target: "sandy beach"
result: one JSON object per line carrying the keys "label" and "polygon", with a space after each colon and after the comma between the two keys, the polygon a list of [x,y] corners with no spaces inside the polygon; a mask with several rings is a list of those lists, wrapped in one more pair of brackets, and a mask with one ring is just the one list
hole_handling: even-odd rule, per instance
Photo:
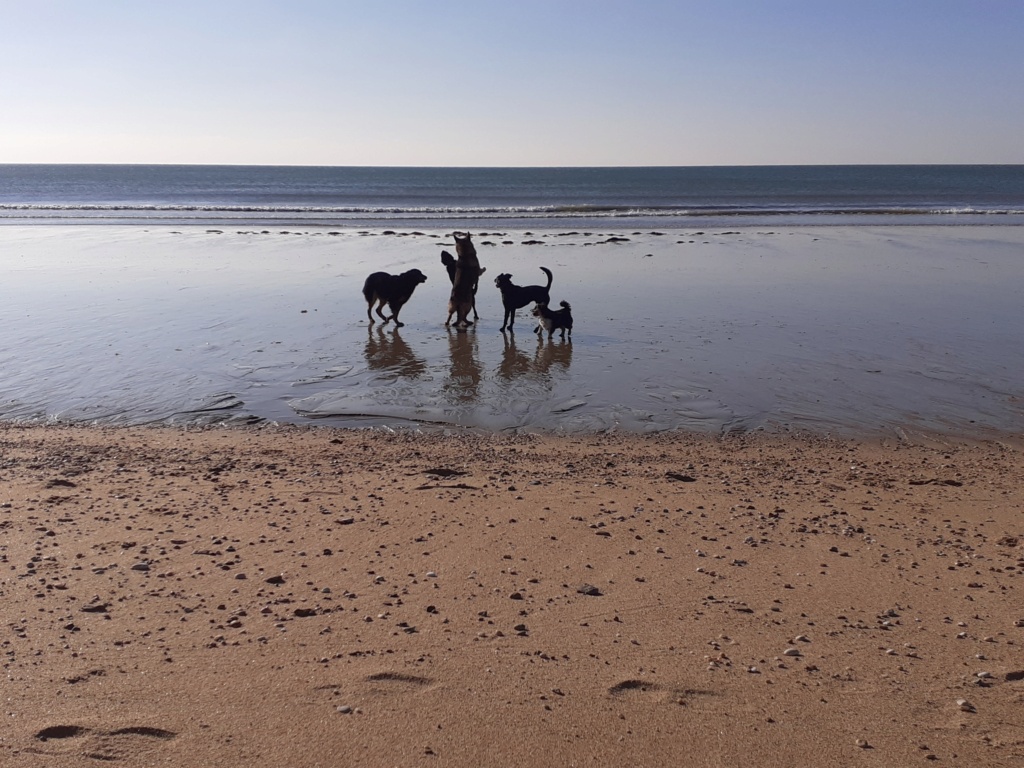
{"label": "sandy beach", "polygon": [[[443,328],[448,284],[438,257],[450,238],[443,232],[0,227],[8,296],[0,338],[0,552],[5,690],[0,766],[50,766],[455,765],[1018,765],[1024,758],[1024,607],[1019,584],[1024,559],[1021,381],[1019,259],[1024,233],[1015,227],[799,228],[755,231],[475,233],[486,274],[478,297],[481,322],[465,334]],[[540,264],[554,271],[553,298],[570,300],[578,321],[571,342],[537,340],[521,311],[514,333],[502,334],[495,274],[510,271],[520,284],[541,280]],[[415,267],[430,275],[401,314],[405,328],[368,326],[359,289],[369,271]]]}
{"label": "sandy beach", "polygon": [[13,766],[148,765],[762,765],[1018,765],[1024,757],[1024,640],[1021,454],[1019,441],[848,439],[787,435],[449,435],[279,426],[203,429],[1,426],[0,503],[5,689],[0,764]]}

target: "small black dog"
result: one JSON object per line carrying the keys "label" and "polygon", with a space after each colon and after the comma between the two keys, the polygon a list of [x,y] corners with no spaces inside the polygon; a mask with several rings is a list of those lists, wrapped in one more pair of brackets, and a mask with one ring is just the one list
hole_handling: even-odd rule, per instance
{"label": "small black dog", "polygon": [[545,267],[539,267],[547,276],[547,286],[516,286],[511,281],[512,274],[506,273],[500,274],[495,280],[495,284],[501,292],[504,309],[504,320],[500,331],[511,330],[514,322],[516,309],[524,307],[531,302],[546,304],[550,302],[549,290],[551,286],[553,278],[551,271]]}
{"label": "small black dog", "polygon": [[[367,315],[371,325],[374,321],[371,311],[377,302],[376,311],[385,325],[393,319],[397,328],[405,325],[399,321],[398,316],[402,307],[411,297],[416,287],[428,279],[419,269],[411,269],[399,275],[392,275],[386,272],[376,272],[367,277],[363,287],[363,294],[368,304]],[[381,310],[386,303],[392,312],[391,317],[386,317]]]}
{"label": "small black dog", "polygon": [[[454,285],[456,276],[457,264],[456,258],[449,251],[441,251],[441,260],[446,269],[451,283]],[[475,304],[475,298],[478,286],[478,283],[473,286],[472,310],[475,322],[479,319]],[[455,313],[453,309],[449,314],[448,318],[445,325],[450,326],[452,315]],[[481,267],[479,271],[478,276],[486,272],[486,267]]]}
{"label": "small black dog", "polygon": [[532,313],[538,320],[538,324],[534,331],[541,337],[545,329],[548,333],[548,338],[551,338],[554,330],[561,330],[561,338],[564,339],[568,329],[570,340],[572,335],[573,319],[571,313],[571,305],[565,301],[560,301],[561,310],[551,311],[545,303],[539,303],[533,308]]}

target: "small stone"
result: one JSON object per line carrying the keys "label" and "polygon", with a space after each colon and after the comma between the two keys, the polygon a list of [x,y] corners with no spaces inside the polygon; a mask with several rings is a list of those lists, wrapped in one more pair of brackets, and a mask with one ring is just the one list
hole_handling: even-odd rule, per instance
{"label": "small stone", "polygon": [[976,712],[974,705],[966,699],[959,698],[955,700],[958,707],[961,711],[968,712]]}
{"label": "small stone", "polygon": [[342,714],[351,714],[353,711],[352,707],[347,705],[344,705],[337,707],[337,711]]}
{"label": "small stone", "polygon": [[866,749],[870,747],[870,745],[866,739],[859,738],[855,740],[855,745],[863,749]]}
{"label": "small stone", "polygon": [[144,572],[148,572],[151,568],[150,564],[147,562],[140,562],[131,566],[131,570],[136,571]]}
{"label": "small stone", "polygon": [[791,657],[797,657],[801,656],[800,650],[796,648],[787,648],[783,653],[784,656]]}

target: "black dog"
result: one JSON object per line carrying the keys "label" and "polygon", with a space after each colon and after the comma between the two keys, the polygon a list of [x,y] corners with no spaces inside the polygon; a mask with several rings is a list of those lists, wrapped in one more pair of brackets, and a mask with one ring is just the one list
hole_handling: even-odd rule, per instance
{"label": "black dog", "polygon": [[565,301],[560,301],[561,310],[551,311],[545,303],[539,303],[533,308],[532,313],[538,320],[538,324],[534,331],[541,337],[545,329],[548,333],[548,338],[551,338],[554,330],[561,330],[561,338],[564,339],[568,329],[570,340],[572,335],[573,319],[571,313],[571,305]]}
{"label": "black dog", "polygon": [[[386,272],[376,272],[367,277],[363,287],[363,294],[368,304],[367,315],[372,325],[374,321],[371,313],[374,303],[377,303],[376,311],[385,325],[393,319],[397,328],[405,325],[399,321],[398,316],[402,307],[411,297],[416,287],[428,279],[419,269],[412,269],[399,275],[392,275]],[[386,317],[381,310],[386,303],[392,312],[391,317]]]}
{"label": "black dog", "polygon": [[[453,255],[446,251],[441,251],[441,260],[447,271],[450,281],[454,285],[458,263]],[[479,319],[475,304],[475,298],[478,286],[478,283],[474,283],[472,290],[472,309],[475,322]],[[445,325],[449,327],[454,310],[450,311]],[[486,267],[481,267],[479,271],[478,276],[486,272]]]}
{"label": "black dog", "polygon": [[549,290],[551,286],[553,278],[551,271],[545,267],[539,267],[547,276],[547,286],[516,286],[511,281],[512,275],[507,273],[500,274],[495,280],[495,284],[501,292],[504,309],[504,320],[500,331],[511,330],[514,322],[516,309],[524,307],[531,302],[546,304],[550,302]]}

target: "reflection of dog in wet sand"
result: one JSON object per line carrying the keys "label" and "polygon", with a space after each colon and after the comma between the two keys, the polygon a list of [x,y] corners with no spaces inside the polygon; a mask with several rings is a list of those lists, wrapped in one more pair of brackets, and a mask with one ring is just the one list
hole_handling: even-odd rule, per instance
{"label": "reflection of dog in wet sand", "polygon": [[451,402],[460,403],[469,403],[478,399],[480,385],[483,379],[483,371],[477,356],[477,334],[460,333],[448,331],[451,362],[449,375],[441,387],[449,397]]}
{"label": "reflection of dog in wet sand", "polygon": [[[451,283],[454,285],[457,269],[457,260],[447,251],[442,251],[441,256],[441,260],[447,271]],[[475,298],[478,286],[478,282],[472,286],[473,299],[472,308],[474,321],[478,321],[478,316],[475,304]],[[450,303],[449,314],[446,323],[446,327],[450,325],[452,316],[454,313]],[[481,267],[478,273],[478,277],[486,271],[486,268]]]}
{"label": "reflection of dog in wet sand", "polygon": [[539,319],[535,331],[540,337],[546,329],[549,340],[555,330],[561,330],[561,338],[565,339],[567,329],[571,340],[573,321],[570,304],[566,301],[561,301],[559,310],[553,311],[549,309],[546,303],[539,303],[533,308],[532,314]]}
{"label": "reflection of dog in wet sand", "polygon": [[511,282],[512,274],[504,273],[497,276],[495,283],[501,293],[504,310],[503,324],[500,331],[511,330],[514,322],[516,309],[522,308],[532,302],[546,304],[550,302],[549,292],[553,279],[551,271],[545,267],[539,267],[547,276],[547,285],[517,286]]}
{"label": "reflection of dog in wet sand", "polygon": [[371,324],[368,328],[368,337],[364,353],[368,369],[391,373],[410,378],[418,378],[426,372],[427,366],[423,359],[419,358],[402,338],[397,328],[389,333],[385,331],[383,325],[375,327]]}
{"label": "reflection of dog in wet sand", "polygon": [[546,344],[539,344],[534,347],[532,356],[516,347],[515,334],[503,334],[504,347],[501,361],[497,369],[498,376],[509,382],[522,378],[535,382],[549,383],[550,377],[550,370],[554,365],[568,369],[572,361],[572,341]]}
{"label": "reflection of dog in wet sand", "polygon": [[[419,269],[412,269],[399,275],[392,275],[386,272],[376,272],[367,277],[363,287],[363,294],[368,304],[367,315],[372,325],[374,321],[371,311],[376,302],[376,311],[385,324],[393,319],[397,328],[405,325],[399,321],[398,316],[402,307],[411,297],[416,287],[428,279]],[[385,316],[381,310],[386,303],[392,312],[390,317]]]}
{"label": "reflection of dog in wet sand", "polygon": [[468,318],[470,312],[473,308],[476,288],[481,270],[475,248],[469,233],[454,233],[457,254],[456,267],[449,303],[449,321],[446,325],[450,324],[451,315],[456,314],[456,329],[463,330],[473,324]]}

